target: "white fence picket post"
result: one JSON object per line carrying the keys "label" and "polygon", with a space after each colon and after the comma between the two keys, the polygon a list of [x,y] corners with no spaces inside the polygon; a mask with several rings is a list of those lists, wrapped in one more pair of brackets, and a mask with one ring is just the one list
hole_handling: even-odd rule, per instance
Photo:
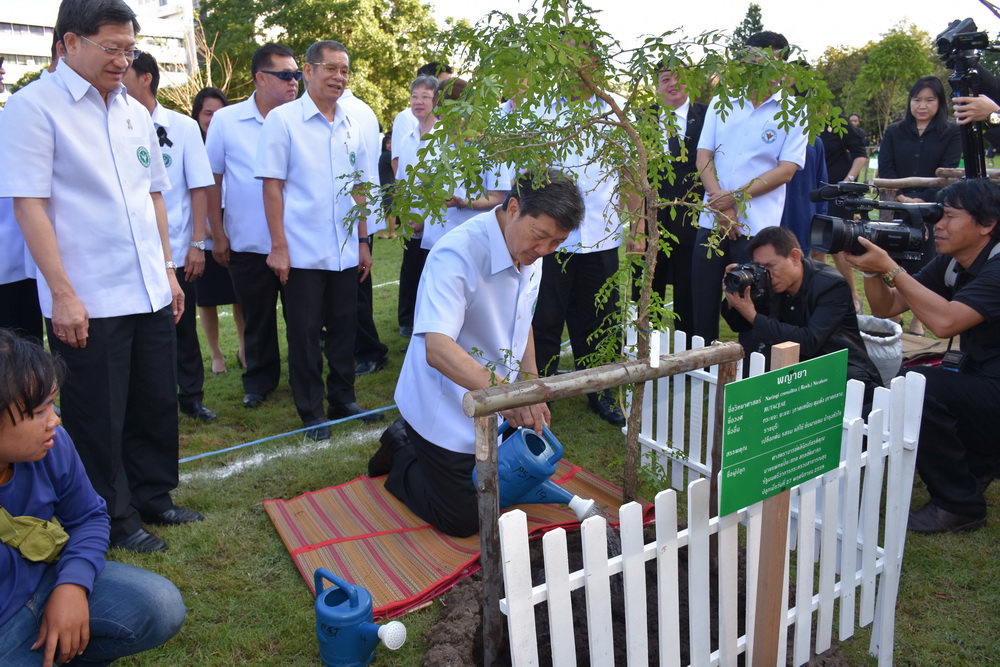
{"label": "white fence picket post", "polygon": [[547,603],[552,662],[554,667],[574,667],[576,663],[576,653],[569,573],[569,567],[566,532],[562,527],[544,534],[542,541],[547,593]]}
{"label": "white fence picket post", "polygon": [[719,518],[717,538],[718,550],[718,574],[719,655],[719,665],[725,667],[735,667],[738,663],[738,610],[739,606],[738,573],[739,554],[738,547],[738,531],[740,514],[736,512]]}
{"label": "white fence picket post", "polygon": [[619,512],[623,585],[625,598],[626,646],[629,664],[641,664],[644,660],[648,662],[648,641],[646,603],[646,583],[642,517],[643,509],[639,503],[631,502],[621,507]]}
{"label": "white fence picket post", "polygon": [[538,665],[538,661],[530,569],[527,565],[530,561],[528,546],[526,514],[520,510],[514,510],[500,516],[499,525],[507,615],[512,661],[515,667]]}
{"label": "white fence picket post", "polygon": [[656,557],[659,640],[658,644],[661,667],[681,667],[680,658],[680,627],[678,535],[677,526],[677,496],[673,488],[658,493],[655,499],[656,523]]}
{"label": "white fence picket post", "polygon": [[580,527],[583,546],[584,583],[591,664],[597,667],[614,665],[614,643],[611,619],[610,575],[607,546],[607,522],[602,516],[594,516],[585,520]]}
{"label": "white fence picket post", "polygon": [[688,489],[688,545],[687,549],[689,616],[689,636],[691,663],[692,667],[709,667],[711,650],[709,629],[711,621],[710,602],[709,596],[710,582],[709,563],[710,559],[709,506],[710,483],[708,479],[703,478],[690,483]]}

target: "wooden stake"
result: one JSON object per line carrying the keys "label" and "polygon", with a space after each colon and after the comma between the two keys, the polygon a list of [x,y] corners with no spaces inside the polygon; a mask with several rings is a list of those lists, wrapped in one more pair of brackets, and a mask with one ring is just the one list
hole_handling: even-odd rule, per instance
{"label": "wooden stake", "polygon": [[[751,667],[777,667],[779,642],[781,624],[786,623],[782,611],[784,606],[783,593],[787,574],[785,570],[785,551],[787,547],[790,489],[763,500],[757,593]],[[796,343],[782,343],[771,346],[771,371],[798,363],[800,346]]]}
{"label": "wooden stake", "polygon": [[503,597],[502,576],[502,565],[499,535],[499,507],[497,433],[497,417],[492,414],[475,418],[476,450],[476,471],[484,596],[483,617],[484,665],[492,666],[496,660],[502,637],[502,617],[499,607],[499,600]]}

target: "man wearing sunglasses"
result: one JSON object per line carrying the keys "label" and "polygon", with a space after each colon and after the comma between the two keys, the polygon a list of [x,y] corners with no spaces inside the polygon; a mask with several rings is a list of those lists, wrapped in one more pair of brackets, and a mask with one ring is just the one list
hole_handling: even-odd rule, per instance
{"label": "man wearing sunglasses", "polygon": [[[263,181],[263,201],[271,242],[267,265],[285,288],[285,308],[288,344],[289,378],[297,411],[313,441],[330,437],[323,410],[324,392],[329,404],[326,416],[333,420],[366,412],[355,400],[353,359],[357,316],[357,283],[369,275],[371,263],[366,217],[352,209],[366,203],[356,186],[365,181],[368,160],[362,125],[337,104],[348,84],[350,69],[347,49],[338,42],[327,40],[314,43],[305,53],[306,94],[269,115],[262,128],[256,158],[255,176]],[[321,349],[329,365],[329,374],[323,382]],[[381,420],[381,413],[361,417],[366,422]],[[320,329],[326,328],[321,342]]]}
{"label": "man wearing sunglasses", "polygon": [[[266,117],[274,109],[296,98],[301,77],[292,50],[282,44],[268,43],[257,49],[250,62],[255,91],[247,100],[221,109],[214,116],[207,135],[206,147],[217,185],[209,189],[209,220],[213,235],[213,256],[220,265],[228,268],[246,320],[245,339],[245,369],[242,379],[244,391],[243,404],[245,408],[257,408],[278,385],[281,369],[277,332],[277,301],[283,285],[265,263],[271,248],[271,241],[261,199],[261,185],[253,173],[259,136]],[[221,187],[224,178],[226,185],[224,202]]]}
{"label": "man wearing sunglasses", "polygon": [[13,197],[15,213],[39,272],[39,295],[50,347],[70,368],[61,399],[62,417],[95,488],[106,501],[111,521],[111,545],[133,551],[163,551],[168,545],[142,527],[146,524],[176,524],[203,519],[198,512],[174,506],[169,493],[178,485],[178,423],[175,375],[175,325],[185,307],[168,239],[166,208],[161,193],[170,187],[154,126],[147,110],[127,95],[122,79],[139,52],[134,38],[139,29],[134,13],[123,0],[64,0],[59,9],[56,28],[66,52],[54,73],[27,87],[8,102],[0,129],[2,180],[0,195]]}

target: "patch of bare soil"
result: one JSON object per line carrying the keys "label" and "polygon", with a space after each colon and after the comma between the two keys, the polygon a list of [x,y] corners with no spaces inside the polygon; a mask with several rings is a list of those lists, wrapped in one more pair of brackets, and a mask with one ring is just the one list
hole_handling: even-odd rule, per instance
{"label": "patch of bare soil", "polygon": [[[481,607],[483,603],[481,573],[461,582],[441,598],[442,609],[438,622],[424,635],[432,646],[425,655],[423,665],[430,667],[469,667],[483,664]],[[649,641],[649,665],[658,665],[656,577],[655,562],[650,560],[647,564],[647,625]],[[613,635],[616,639],[615,665],[627,666],[623,637],[625,637],[624,602],[620,574],[612,579]],[[577,664],[583,667],[589,665],[586,611],[583,590],[579,588],[572,596]],[[546,605],[542,604],[535,607],[540,665],[551,665],[551,642]],[[807,662],[808,667],[850,667],[835,640],[833,648]],[[531,547],[531,566],[533,583],[537,585],[544,580],[542,560],[541,540],[535,540]],[[567,535],[571,571],[582,568],[579,532],[572,532]],[[687,552],[682,548],[679,558],[681,609],[686,608],[688,595],[687,586]],[[682,643],[680,648],[682,664],[689,664],[688,619],[682,616],[680,632]],[[718,615],[717,592],[712,588],[712,643],[717,641]],[[505,627],[500,657],[493,667],[511,664]],[[745,591],[745,577],[742,566],[738,578],[739,591]],[[794,583],[790,591],[790,599],[794,600]],[[790,631],[788,655],[792,656]],[[743,621],[741,617],[739,632],[744,633]],[[744,656],[740,656],[740,665],[745,664]],[[654,538],[650,532],[646,540]],[[741,594],[740,607],[744,606]],[[715,579],[715,567],[711,573]]]}

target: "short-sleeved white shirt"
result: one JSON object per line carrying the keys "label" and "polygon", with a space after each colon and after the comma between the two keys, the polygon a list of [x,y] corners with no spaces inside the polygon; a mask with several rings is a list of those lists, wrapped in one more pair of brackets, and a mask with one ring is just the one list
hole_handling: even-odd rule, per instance
{"label": "short-sleeved white shirt", "polygon": [[[378,164],[381,153],[381,145],[380,126],[376,115],[370,106],[355,96],[350,89],[346,89],[336,104],[343,107],[348,114],[360,125],[367,155],[369,159],[365,169],[369,181],[375,186],[380,185],[377,181],[379,171]],[[367,219],[367,233],[371,235],[386,228],[381,206],[369,206],[369,215]]]}
{"label": "short-sleeved white shirt", "polygon": [[414,330],[395,392],[395,399],[403,417],[425,439],[445,449],[462,453],[473,453],[475,440],[474,423],[462,410],[462,399],[467,390],[445,377],[426,362],[425,334],[434,332],[448,336],[482,365],[494,364],[497,377],[515,379],[526,348],[541,276],[541,261],[516,269],[493,209],[471,219],[442,238],[429,253],[418,289]]}
{"label": "short-sleeved white shirt", "polygon": [[[158,311],[170,303],[171,297],[164,261],[164,254],[150,193],[169,190],[169,182],[150,113],[138,102],[128,96],[124,86],[108,94],[107,104],[98,91],[62,60],[55,73],[24,88],[7,102],[4,121],[0,126],[0,196],[48,199],[46,210],[52,223],[60,256],[69,281],[92,319]],[[43,275],[38,275],[39,300],[44,316],[51,317],[52,297]]]}
{"label": "short-sleeved white shirt", "polygon": [[157,104],[152,115],[154,126],[165,128],[170,146],[165,143],[160,148],[172,188],[163,194],[167,209],[169,234],[173,260],[180,268],[184,265],[192,238],[193,226],[190,190],[214,185],[215,181],[197,122],[192,118]]}
{"label": "short-sleeved white shirt", "polygon": [[223,201],[225,231],[233,251],[266,254],[270,252],[271,242],[264,211],[261,182],[254,177],[258,142],[264,119],[255,103],[255,92],[245,101],[219,109],[214,115],[206,139],[206,146],[213,174],[224,176],[226,186]]}
{"label": "short-sleeved white shirt", "polygon": [[346,217],[355,204],[350,192],[353,185],[365,181],[368,159],[360,125],[338,104],[332,123],[320,112],[308,92],[297,99],[271,111],[264,123],[259,141],[255,174],[256,178],[270,178],[284,181],[284,230],[292,268],[341,271],[359,265],[358,230]]}
{"label": "short-sleeved white shirt", "polygon": [[[579,227],[570,233],[565,241],[558,250],[583,254],[618,248],[622,241],[623,224],[619,212],[619,199],[616,191],[619,179],[618,171],[595,162],[593,145],[585,145],[580,152],[569,156],[558,167],[573,174],[583,196],[585,207],[585,216]],[[606,114],[611,109],[607,102],[594,98],[594,115]],[[548,110],[545,115],[558,123],[560,114],[558,106]]]}
{"label": "short-sleeved white shirt", "polygon": [[[781,129],[776,115],[780,109],[780,96],[775,94],[756,108],[748,100],[736,100],[723,121],[714,99],[707,112],[697,149],[715,151],[714,164],[720,187],[730,190],[746,185],[754,178],[776,167],[779,161],[792,162],[800,169],[804,166],[807,143],[803,126]],[[779,224],[785,202],[785,186],[783,185],[768,193],[749,199],[739,221],[749,227],[743,232],[752,237],[765,227]],[[716,225],[713,217],[703,212],[699,218],[699,227],[712,229]]]}
{"label": "short-sleeved white shirt", "polygon": [[419,120],[413,115],[412,111],[409,107],[399,112],[395,117],[393,122],[392,133],[393,138],[391,152],[391,157],[394,159],[400,157],[401,153],[402,147],[398,142],[412,131],[419,126]]}
{"label": "short-sleeved white shirt", "polygon": [[[483,212],[470,209],[461,209],[454,207],[448,207],[445,211],[443,221],[439,222],[427,221],[421,239],[421,249],[430,250],[444,235]],[[480,176],[480,185],[483,190],[490,191],[509,191],[511,182],[510,171],[506,165],[501,165],[495,168],[484,170]],[[460,183],[452,195],[466,199],[470,198],[469,191]],[[483,196],[478,191],[476,197]]]}
{"label": "short-sleeved white shirt", "polygon": [[[13,202],[11,198],[0,198],[0,284],[8,284],[35,277],[35,270],[13,211]],[[3,123],[3,109],[0,107],[0,123]]]}

